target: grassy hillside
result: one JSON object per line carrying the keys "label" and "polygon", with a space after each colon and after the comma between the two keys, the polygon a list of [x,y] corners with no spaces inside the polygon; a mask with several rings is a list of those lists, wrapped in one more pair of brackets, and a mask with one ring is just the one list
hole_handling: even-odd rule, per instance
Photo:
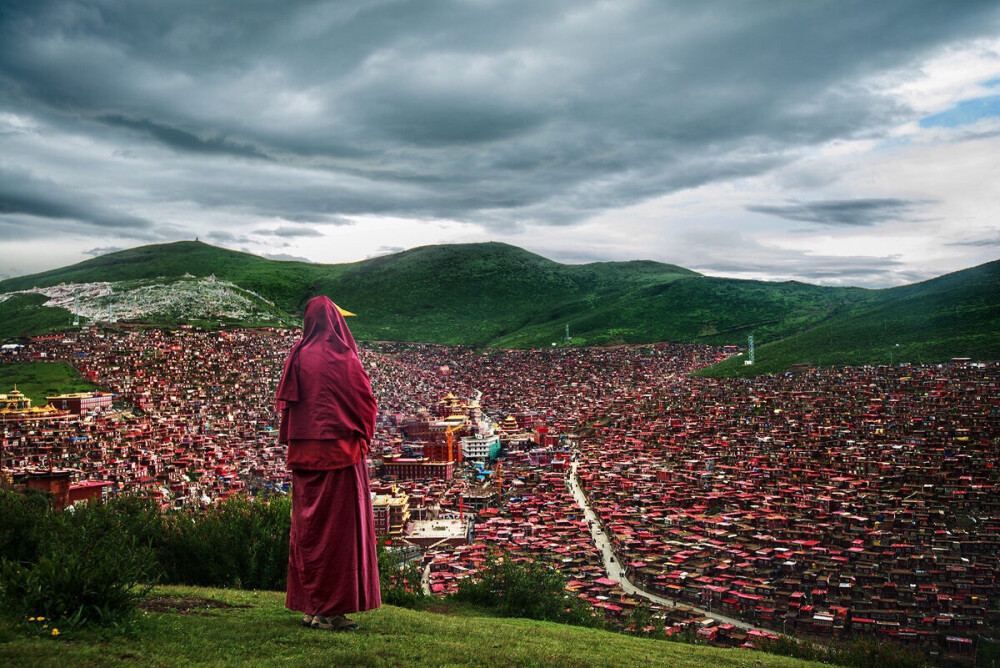
{"label": "grassy hillside", "polygon": [[[603,631],[518,619],[504,619],[408,610],[389,606],[352,616],[363,625],[359,631],[348,633],[320,632],[298,626],[298,616],[284,609],[284,593],[168,587],[155,590],[131,635],[106,638],[84,634],[51,636],[51,629],[41,630],[41,624],[25,622],[24,627],[0,626],[0,664],[23,666],[213,665],[270,666],[444,666],[672,666],[694,668],[772,666],[781,667],[821,665],[743,650],[726,650],[630,637]],[[35,629],[35,635],[22,629]]]}
{"label": "grassy hillside", "polygon": [[757,364],[751,367],[743,366],[743,357],[731,360],[705,371],[706,375],[755,375],[785,370],[793,364],[830,365],[863,364],[890,364],[902,362],[941,362],[956,357],[970,357],[975,360],[1000,360],[1000,264],[1000,260],[920,283],[873,292],[872,298],[832,319],[796,336],[757,346]]}
{"label": "grassy hillside", "polygon": [[355,264],[317,282],[314,292],[330,295],[361,315],[351,326],[358,338],[421,341],[507,347],[539,347],[562,341],[568,324],[573,346],[660,341],[698,341],[729,343],[746,339],[744,330],[756,326],[783,336],[829,317],[845,304],[857,303],[866,291],[706,277],[680,267],[652,262],[595,263],[586,265],[563,265],[503,243],[424,247]]}
{"label": "grassy hillside", "polygon": [[712,278],[676,266],[646,261],[563,265],[515,247],[499,243],[428,246],[350,264],[326,265],[273,261],[196,242],[179,242],[120,251],[57,270],[0,282],[0,292],[72,282],[117,281],[211,273],[260,294],[288,312],[298,312],[311,295],[326,294],[361,316],[351,324],[358,339],[383,339],[513,347],[543,346],[563,339],[567,323],[575,345],[677,340],[731,343],[745,339],[744,330],[755,326],[782,336],[827,318],[845,303],[855,303],[865,291],[825,288],[793,283],[773,283]]}
{"label": "grassy hillside", "polygon": [[565,324],[569,324],[574,344],[635,343],[654,341],[678,341],[720,344],[745,343],[749,331],[765,332],[773,336],[789,335],[829,318],[843,308],[858,301],[864,292],[787,283],[772,283],[680,275],[654,283],[635,286],[618,294],[584,298],[564,310],[544,314],[542,320],[499,342],[506,345],[545,345],[546,340],[560,340]]}
{"label": "grassy hillside", "polygon": [[[73,317],[66,309],[46,307],[42,305],[49,299],[42,294],[16,294],[0,303],[0,341],[8,338],[40,334],[51,331],[66,328],[71,325]],[[7,291],[0,288],[0,292]]]}
{"label": "grassy hillside", "polygon": [[[296,315],[311,296],[324,293],[360,316],[350,324],[357,339],[414,341],[504,347],[540,347],[563,342],[568,324],[573,346],[672,341],[743,345],[752,331],[758,344],[758,365],[745,369],[739,359],[709,372],[752,374],[783,370],[792,364],[843,364],[933,361],[959,356],[1000,359],[996,335],[1000,300],[999,261],[922,283],[886,290],[820,287],[796,282],[779,283],[707,277],[680,267],[647,261],[563,265],[518,248],[500,243],[429,246],[349,264],[329,265],[274,261],[197,242],[180,242],[121,251],[57,270],[0,282],[0,293],[63,282],[115,281],[211,274],[258,293],[286,313]],[[66,311],[42,308],[39,295],[17,295],[0,306],[0,338],[41,331],[69,324]]]}
{"label": "grassy hillside", "polygon": [[62,393],[85,392],[101,389],[99,387],[84,380],[76,369],[67,363],[37,362],[21,364],[0,364],[0,394],[7,393],[16,385],[18,390],[31,399],[33,406],[44,406],[47,402],[46,397]]}
{"label": "grassy hillside", "polygon": [[358,338],[421,341],[486,345],[522,328],[542,309],[572,302],[579,289],[565,274],[561,265],[523,250],[501,244],[477,244],[454,246],[429,246],[346,266],[343,271],[323,278],[315,286],[315,294],[327,294],[360,316],[351,322],[352,330]]}
{"label": "grassy hillside", "polygon": [[244,253],[216,247],[198,241],[186,241],[166,244],[144,246],[108,254],[69,266],[28,276],[9,279],[0,282],[0,292],[5,292],[72,282],[78,283],[123,281],[161,277],[178,277],[188,274],[201,277],[212,274],[263,295],[285,311],[294,311],[298,309],[310,285],[327,267],[298,262],[275,261]]}

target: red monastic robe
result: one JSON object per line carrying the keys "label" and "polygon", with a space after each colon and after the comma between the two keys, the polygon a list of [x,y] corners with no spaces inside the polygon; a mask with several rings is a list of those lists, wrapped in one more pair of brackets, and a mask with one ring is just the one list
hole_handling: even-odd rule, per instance
{"label": "red monastic robe", "polygon": [[308,614],[332,616],[376,608],[381,604],[373,518],[366,458],[374,431],[376,407],[368,376],[361,364],[354,339],[339,311],[326,296],[311,299],[305,311],[303,339],[290,352],[276,396],[281,418],[279,440],[289,445],[287,466],[292,470],[293,507],[286,603],[287,608]]}

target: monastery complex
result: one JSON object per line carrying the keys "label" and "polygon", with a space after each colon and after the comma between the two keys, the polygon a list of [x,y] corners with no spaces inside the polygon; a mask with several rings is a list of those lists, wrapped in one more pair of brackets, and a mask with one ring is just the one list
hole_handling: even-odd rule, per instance
{"label": "monastery complex", "polygon": [[[726,357],[726,351],[702,345],[662,344],[601,349],[491,350],[384,343],[360,346],[381,409],[369,462],[377,530],[386,541],[421,558],[428,592],[445,595],[483,564],[492,549],[554,563],[569,577],[568,593],[586,600],[600,615],[623,617],[648,599],[669,634],[692,629],[707,641],[727,646],[752,645],[756,638],[783,633],[829,638],[869,635],[929,652],[968,653],[1000,596],[1000,365],[971,363],[813,370],[754,379],[704,379],[688,373]],[[16,389],[0,396],[0,462],[8,482],[54,486],[53,475],[91,496],[141,492],[168,507],[208,504],[238,493],[263,498],[289,490],[284,447],[277,443],[274,393],[282,362],[300,332],[277,330],[88,329],[34,341],[2,353],[2,362],[69,361],[107,394],[49,397],[49,407],[33,408]]]}

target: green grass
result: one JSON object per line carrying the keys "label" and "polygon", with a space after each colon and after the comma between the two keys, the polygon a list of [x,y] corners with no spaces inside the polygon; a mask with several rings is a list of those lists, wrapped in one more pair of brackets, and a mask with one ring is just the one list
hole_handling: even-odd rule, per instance
{"label": "green grass", "polygon": [[893,364],[902,362],[933,363],[946,361],[954,357],[968,357],[978,361],[1000,360],[1000,262],[994,262],[916,284],[872,292],[862,304],[795,336],[758,345],[755,366],[745,367],[741,356],[705,371],[705,375],[735,375],[746,376],[783,371],[793,364],[824,366],[868,364]]}
{"label": "green grass", "polygon": [[8,393],[16,385],[19,391],[31,398],[34,406],[44,406],[47,402],[46,397],[62,393],[85,392],[101,389],[99,387],[83,379],[78,371],[68,363],[35,362],[33,363],[0,364],[0,394]]}
{"label": "green grass", "polygon": [[[159,598],[158,611],[142,612],[128,634],[112,636],[91,632],[43,636],[38,623],[15,624],[0,622],[0,664],[23,666],[209,665],[382,666],[675,666],[683,668],[821,665],[743,650],[727,650],[624,636],[609,632],[534,621],[473,616],[465,612],[446,614],[385,606],[374,611],[352,615],[361,625],[360,631],[345,633],[320,632],[298,626],[299,616],[284,609],[284,593],[174,587],[162,587],[152,593]],[[243,607],[206,608],[203,601],[188,608],[184,597],[201,597]]]}
{"label": "green grass", "polygon": [[562,342],[568,324],[573,346],[664,341],[696,341],[728,343],[744,340],[747,327],[764,326],[783,334],[823,318],[843,303],[858,301],[866,291],[825,288],[792,283],[773,283],[712,278],[679,267],[652,262],[621,262],[563,265],[506,244],[493,243],[424,247],[347,266],[337,274],[320,280],[315,287],[317,292],[329,295],[360,315],[350,326],[359,339],[418,341],[500,347],[540,347]]}
{"label": "green grass", "polygon": [[[25,336],[39,334],[69,327],[72,322],[72,315],[66,309],[41,306],[49,299],[43,295],[35,293],[15,295],[0,303],[0,341]],[[4,288],[1,292],[8,291]]]}

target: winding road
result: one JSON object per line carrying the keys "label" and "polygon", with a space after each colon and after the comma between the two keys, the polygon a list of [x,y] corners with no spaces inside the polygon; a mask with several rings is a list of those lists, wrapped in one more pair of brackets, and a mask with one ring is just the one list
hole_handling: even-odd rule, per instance
{"label": "winding road", "polygon": [[[602,551],[605,569],[609,578],[618,581],[623,590],[629,595],[642,597],[667,607],[674,607],[678,604],[673,600],[650,593],[636,587],[627,578],[622,570],[619,558],[615,555],[609,539],[603,530],[597,516],[589,506],[586,496],[577,481],[576,474],[578,462],[574,461],[571,466],[568,483],[577,503],[583,510],[592,530],[592,536],[596,546]],[[754,626],[744,621],[701,609],[687,603],[683,603],[695,612],[711,618],[721,623],[727,623],[743,629],[753,629],[774,633],[773,630]]]}
{"label": "winding road", "polygon": [[[616,580],[628,595],[641,597],[666,607],[675,607],[679,605],[673,600],[650,593],[636,587],[625,575],[621,566],[619,557],[615,555],[610,541],[601,526],[596,515],[590,507],[585,494],[579,485],[576,476],[578,462],[574,461],[571,466],[568,483],[575,500],[582,510],[591,527],[592,537],[597,548],[602,551],[604,565],[608,578]],[[696,613],[710,618],[720,623],[727,623],[747,631],[752,629],[774,633],[773,630],[755,626],[744,621],[709,611],[684,603],[688,607]],[[430,584],[430,564],[426,564],[422,572],[422,585],[425,595],[431,595]]]}

